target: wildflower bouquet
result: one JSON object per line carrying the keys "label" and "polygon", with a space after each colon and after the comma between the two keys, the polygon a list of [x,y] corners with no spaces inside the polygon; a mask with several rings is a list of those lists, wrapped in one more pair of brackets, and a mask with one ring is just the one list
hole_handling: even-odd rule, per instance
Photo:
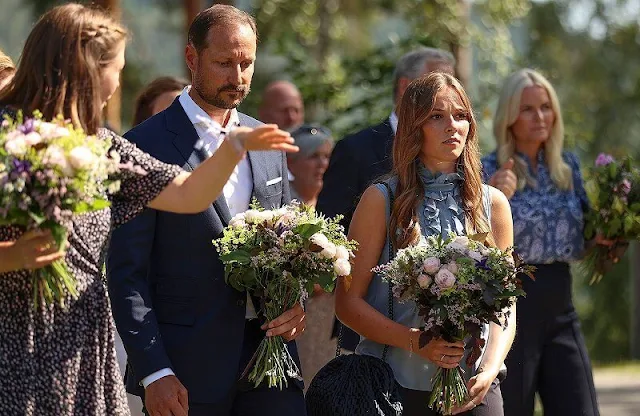
{"label": "wildflower bouquet", "polygon": [[[326,219],[315,212],[313,208],[295,202],[276,210],[263,210],[255,200],[249,210],[234,217],[221,238],[213,241],[225,266],[225,279],[235,290],[246,291],[259,300],[259,305],[255,305],[260,316],[268,322],[305,300],[313,290],[316,284],[326,291],[333,291],[336,277],[350,275],[351,267],[349,261],[356,243],[347,240],[338,218]],[[288,384],[286,376],[300,378],[300,372],[290,355],[282,337],[268,337],[262,341],[243,375],[257,387],[266,377],[269,386],[282,388]]]}
{"label": "wildflower bouquet", "polygon": [[[465,340],[472,343],[472,350],[466,360],[467,367],[472,367],[479,357],[486,341],[481,336],[482,326],[491,322],[506,327],[510,308],[514,303],[517,296],[525,296],[517,273],[524,272],[531,276],[532,268],[514,260],[512,250],[502,251],[495,248],[487,248],[482,242],[487,234],[470,237],[452,235],[448,238],[428,237],[426,243],[399,250],[391,262],[373,269],[392,285],[394,296],[402,302],[411,301],[416,303],[420,315],[424,320],[419,345],[421,349],[433,339],[442,338],[450,342]],[[450,414],[452,409],[468,401],[468,393],[463,376],[463,371],[459,366],[453,369],[446,369],[439,367],[432,379],[432,392],[428,406],[444,414]]]}
{"label": "wildflower bouquet", "polygon": [[[55,241],[62,251],[65,246],[73,215],[102,209],[108,206],[107,191],[115,192],[120,184],[107,178],[118,169],[118,158],[116,154],[107,157],[111,145],[109,141],[86,135],[81,129],[77,129],[60,118],[46,123],[39,112],[34,112],[34,118],[24,118],[20,112],[14,119],[5,116],[0,128],[0,225],[13,225],[29,230],[36,228],[50,230]],[[77,296],[76,284],[63,259],[51,265],[33,272],[33,304],[59,302],[62,306],[66,295]]]}
{"label": "wildflower bouquet", "polygon": [[591,205],[590,211],[586,214],[584,234],[587,240],[592,240],[597,236],[613,242],[611,245],[593,244],[588,251],[582,266],[591,278],[591,283],[599,281],[602,277],[625,252],[628,246],[628,241],[640,237],[640,171],[630,156],[619,161],[607,154],[601,153],[597,158],[593,167],[587,173],[585,186]]}

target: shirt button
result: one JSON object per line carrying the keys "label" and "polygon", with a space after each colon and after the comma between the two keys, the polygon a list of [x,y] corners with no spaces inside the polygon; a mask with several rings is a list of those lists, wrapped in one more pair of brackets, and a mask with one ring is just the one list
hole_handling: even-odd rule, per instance
{"label": "shirt button", "polygon": [[243,306],[245,305],[245,301],[243,300],[238,300],[237,303],[238,306]]}

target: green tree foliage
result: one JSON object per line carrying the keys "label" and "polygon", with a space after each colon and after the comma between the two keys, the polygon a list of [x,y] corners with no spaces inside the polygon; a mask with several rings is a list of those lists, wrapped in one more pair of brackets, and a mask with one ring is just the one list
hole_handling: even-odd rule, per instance
{"label": "green tree foliage", "polygon": [[[261,53],[281,55],[284,59],[274,70],[255,74],[254,89],[258,90],[270,79],[291,78],[301,90],[312,118],[327,123],[336,133],[337,137],[381,120],[389,114],[392,106],[392,82],[391,77],[396,60],[404,53],[420,45],[436,46],[457,53],[471,45],[477,50],[476,61],[480,69],[478,88],[471,87],[477,102],[483,102],[489,92],[507,71],[514,52],[508,28],[510,24],[527,13],[529,0],[475,1],[471,20],[468,15],[467,1],[423,0],[304,0],[297,2],[285,0],[253,0],[253,6],[261,33]],[[254,93],[242,107],[248,112],[254,112],[260,96]],[[386,36],[379,32],[388,28]]]}

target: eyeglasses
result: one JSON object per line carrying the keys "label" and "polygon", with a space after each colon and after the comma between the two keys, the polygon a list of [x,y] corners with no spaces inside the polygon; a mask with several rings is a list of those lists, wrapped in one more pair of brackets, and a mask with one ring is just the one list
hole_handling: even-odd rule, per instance
{"label": "eyeglasses", "polygon": [[294,130],[291,134],[293,136],[304,134],[319,135],[319,134],[324,135],[330,137],[332,136],[331,132],[327,129],[321,126],[317,126],[303,125]]}

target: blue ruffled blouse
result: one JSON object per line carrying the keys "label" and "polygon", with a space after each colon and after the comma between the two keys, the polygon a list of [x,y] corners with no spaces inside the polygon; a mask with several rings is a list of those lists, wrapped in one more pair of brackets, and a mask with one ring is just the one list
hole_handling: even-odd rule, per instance
{"label": "blue ruffled blouse", "polygon": [[[514,243],[516,252],[529,264],[547,264],[555,262],[567,262],[580,259],[583,255],[585,242],[583,234],[584,222],[584,212],[588,209],[589,205],[580,170],[578,158],[573,153],[563,152],[563,159],[571,167],[573,175],[573,189],[564,191],[557,188],[551,178],[544,151],[540,151],[537,156],[537,172],[532,171],[527,155],[519,154],[529,164],[530,174],[537,180],[537,186],[533,187],[528,185],[522,190],[515,193],[510,201],[514,225]],[[485,178],[487,181],[498,170],[496,153],[494,152],[482,159]]]}
{"label": "blue ruffled blouse", "polygon": [[[466,234],[464,223],[464,212],[462,208],[461,189],[463,178],[462,173],[434,174],[419,163],[419,172],[425,191],[417,212],[423,238],[433,235],[449,236],[450,231],[460,235]],[[403,349],[390,347],[386,360],[393,370],[397,382],[403,387],[415,390],[431,391],[431,379],[438,367],[417,354],[411,354]],[[374,275],[369,286],[366,301],[379,312],[388,316],[388,284],[378,275]],[[414,302],[399,303],[395,298],[393,301],[394,321],[409,327],[422,327],[423,321]],[[369,355],[381,358],[385,346],[363,337],[355,350],[357,354]],[[490,193],[486,184],[483,188],[483,207],[490,220]],[[389,240],[387,239],[377,264],[386,264],[389,260]],[[387,226],[390,216],[387,189],[383,184],[375,184],[387,199],[386,210]],[[465,368],[465,375],[470,378],[482,359],[481,355],[473,369]],[[389,179],[390,188],[395,192],[398,178]],[[488,326],[484,327],[483,334],[486,340]],[[461,363],[463,368],[469,349]]]}

